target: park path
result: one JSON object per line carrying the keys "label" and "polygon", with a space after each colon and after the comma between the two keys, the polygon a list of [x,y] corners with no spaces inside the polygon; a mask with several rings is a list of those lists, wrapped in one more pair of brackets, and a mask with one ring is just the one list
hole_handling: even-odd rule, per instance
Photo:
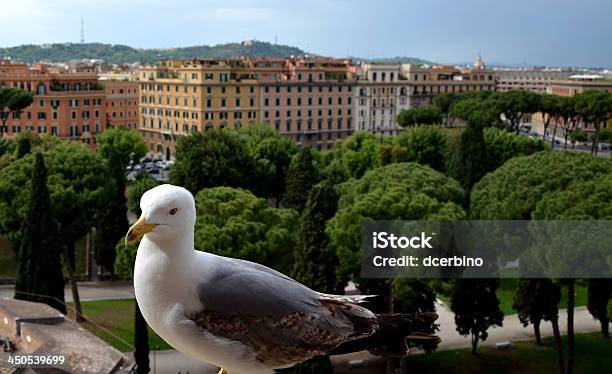
{"label": "park path", "polygon": [[[205,364],[185,356],[179,352],[172,350],[151,352],[151,363],[152,373],[163,374],[208,374],[217,372],[212,365]],[[131,282],[83,282],[79,283],[80,296],[83,301],[94,300],[124,299],[134,297],[134,291]],[[439,317],[438,321],[439,327],[438,335],[442,339],[438,350],[451,350],[471,347],[470,337],[463,337],[456,332],[453,313],[442,302],[438,301],[436,306]],[[492,346],[499,342],[529,340],[533,340],[533,330],[532,326],[523,327],[516,314],[504,316],[503,326],[488,329],[489,335],[487,341],[479,343],[482,346]],[[598,321],[594,320],[585,307],[579,307],[575,309],[574,326],[576,333],[594,332],[599,331],[600,326]],[[366,352],[358,352],[345,355],[333,356],[332,361],[336,367],[348,367],[350,361],[354,364],[359,361],[372,363],[381,359]],[[560,310],[559,314],[561,335],[567,334],[567,310]],[[0,299],[13,296],[13,286],[0,286]],[[552,329],[549,322],[544,322],[541,326],[542,337],[552,336]],[[67,302],[72,301],[70,289],[66,287],[65,296]]]}

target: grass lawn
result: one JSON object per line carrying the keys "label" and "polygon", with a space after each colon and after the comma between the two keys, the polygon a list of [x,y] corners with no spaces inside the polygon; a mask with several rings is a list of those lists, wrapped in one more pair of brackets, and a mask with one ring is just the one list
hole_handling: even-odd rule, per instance
{"label": "grass lawn", "polygon": [[[491,373],[493,369],[496,374],[517,373],[556,373],[555,355],[552,338],[544,339],[545,346],[538,346],[531,342],[515,342],[510,350],[504,351],[498,351],[489,347],[480,347],[478,356],[473,356],[470,349],[436,352],[429,354],[414,355],[407,359],[410,373],[443,373],[454,374],[469,373],[478,374]],[[587,334],[576,334],[575,339],[575,363],[574,372],[594,374],[602,373],[609,373],[612,366],[612,340],[602,338],[599,333],[591,333]],[[563,343],[565,348],[565,336]]]}
{"label": "grass lawn", "polygon": [[[82,302],[83,314],[89,319],[98,325],[103,327],[124,341],[132,345],[134,344],[134,299],[123,299],[119,300],[110,300],[88,301]],[[121,351],[127,351],[131,349],[118,339],[99,330],[94,326],[85,322],[83,326]],[[159,349],[170,349],[171,347],[149,328],[149,345],[151,350],[156,349],[159,345]]]}
{"label": "grass lawn", "polygon": [[[517,313],[512,307],[516,288],[518,285],[519,280],[514,278],[504,278],[500,280],[500,287],[496,293],[500,303],[500,308],[504,315],[509,315]],[[577,283],[575,286],[575,307],[585,306],[587,302],[587,290],[586,286]],[[559,308],[562,309],[567,308],[567,288],[563,286]],[[436,296],[445,303],[450,309],[450,296],[439,294]]]}

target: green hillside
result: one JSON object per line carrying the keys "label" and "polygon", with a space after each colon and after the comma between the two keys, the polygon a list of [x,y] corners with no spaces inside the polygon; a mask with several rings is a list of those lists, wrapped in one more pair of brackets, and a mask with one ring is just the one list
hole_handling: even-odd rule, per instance
{"label": "green hillside", "polygon": [[244,56],[261,57],[287,57],[291,55],[302,55],[306,53],[299,48],[282,45],[276,45],[264,42],[254,41],[250,43],[230,43],[211,46],[206,45],[163,49],[138,49],[123,45],[115,45],[99,43],[61,43],[45,45],[23,45],[14,47],[0,48],[0,57],[9,57],[14,60],[26,62],[36,62],[43,61],[58,62],[76,59],[104,59],[113,63],[131,63],[135,62],[146,63],[152,63],[162,59],[211,58],[227,58]]}
{"label": "green hillside", "polygon": [[[284,58],[292,55],[299,56],[307,53],[299,48],[290,46],[273,44],[259,41],[220,44],[213,46],[206,45],[172,48],[141,49],[119,44],[89,43],[60,43],[41,45],[23,45],[12,47],[0,48],[0,58],[9,57],[14,60],[29,63],[45,61],[52,62],[63,62],[71,60],[88,59],[103,59],[112,63],[153,63],[163,59],[216,58],[235,58],[243,56],[258,57],[275,57]],[[433,64],[430,62],[422,59],[411,57],[401,57],[374,59],[366,59],[354,57],[354,61],[365,61],[390,63]]]}

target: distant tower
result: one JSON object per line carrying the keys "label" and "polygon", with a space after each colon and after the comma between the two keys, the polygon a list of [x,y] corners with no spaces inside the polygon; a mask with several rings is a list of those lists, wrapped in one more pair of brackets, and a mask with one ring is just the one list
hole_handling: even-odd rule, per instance
{"label": "distant tower", "polygon": [[81,18],[81,22],[80,37],[80,43],[85,43],[85,37],[84,26],[84,22],[83,18]]}
{"label": "distant tower", "polygon": [[274,44],[277,45],[278,44],[278,40],[277,35],[275,35],[274,40]]}

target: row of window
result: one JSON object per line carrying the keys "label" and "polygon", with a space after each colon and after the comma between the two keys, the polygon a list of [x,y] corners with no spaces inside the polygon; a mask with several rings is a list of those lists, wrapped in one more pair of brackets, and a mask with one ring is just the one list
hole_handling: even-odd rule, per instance
{"label": "row of window", "polygon": [[[281,105],[281,99],[277,96],[274,101],[276,107]],[[291,106],[293,102],[292,98],[288,97],[285,101],[287,106]],[[296,101],[296,105],[299,106],[303,105],[302,97],[298,97]],[[270,106],[270,98],[266,97],[264,100],[264,106]],[[307,101],[307,105],[312,106],[313,104],[313,98],[308,96]],[[343,105],[343,97],[337,97],[337,105]],[[323,98],[318,96],[317,101],[317,105],[323,105]],[[334,105],[333,101],[333,97],[328,97],[327,105]],[[350,105],[352,104],[352,98],[348,96],[347,100],[347,104]]]}

